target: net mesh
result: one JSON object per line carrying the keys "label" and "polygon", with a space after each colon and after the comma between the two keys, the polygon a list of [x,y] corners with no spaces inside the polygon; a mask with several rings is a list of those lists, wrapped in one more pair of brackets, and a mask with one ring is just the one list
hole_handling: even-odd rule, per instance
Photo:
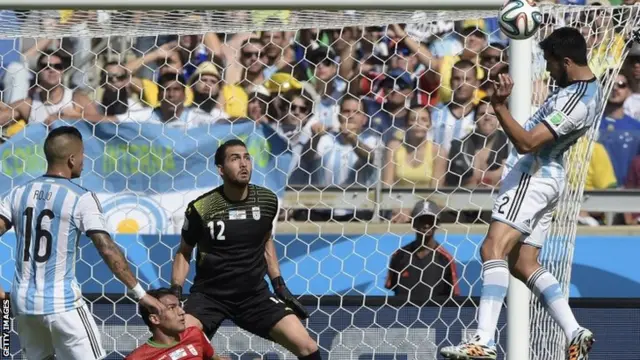
{"label": "net mesh", "polygon": [[[276,239],[283,274],[292,292],[315,299],[356,295],[383,299],[380,306],[324,306],[314,301],[308,326],[327,359],[344,359],[393,354],[412,359],[437,359],[437,348],[463,340],[476,327],[474,312],[445,305],[398,309],[385,307],[394,292],[416,291],[438,299],[455,297],[455,304],[473,305],[481,284],[477,255],[508,146],[483,99],[491,93],[490,81],[510,63],[504,38],[491,20],[496,11],[52,11],[0,12],[0,50],[3,54],[3,102],[2,180],[8,189],[37,176],[45,167],[41,140],[47,131],[42,124],[72,123],[84,132],[87,157],[82,185],[99,194],[109,226],[143,282],[152,287],[167,286],[187,202],[219,183],[215,166],[209,161],[219,141],[238,136],[248,142],[254,161],[254,181],[277,191],[284,204]],[[608,94],[626,56],[632,29],[637,28],[636,8],[543,6],[544,22],[536,41],[560,26],[580,27],[590,46],[589,62]],[[102,342],[112,358],[121,358],[150,336],[133,306],[121,302],[124,291],[86,239],[81,242],[77,273],[83,292],[101,297],[91,308],[102,331]],[[567,154],[568,177],[542,257],[543,264],[557,277],[568,296],[576,227],[595,131],[591,132]],[[437,240],[446,248],[427,270],[441,276],[424,287],[401,279],[411,276],[412,266],[389,264],[393,252],[411,253],[413,203],[426,198],[443,208]],[[531,359],[564,359],[565,338],[535,299],[531,302]],[[235,357],[272,353],[283,359],[295,358],[280,347],[226,323],[212,341],[218,352]],[[554,88],[539,49],[533,48],[534,111]],[[3,236],[0,263],[5,290],[13,277],[15,238]],[[505,322],[501,317],[499,349],[504,354]],[[62,56],[41,57],[46,49],[63,49]],[[48,93],[52,104],[22,99],[39,99]],[[175,82],[177,73],[183,75],[187,88]],[[23,358],[16,344],[11,358]],[[49,84],[61,81],[62,94]],[[408,299],[407,304],[420,305],[422,299]],[[55,67],[68,60],[65,72]],[[475,65],[470,71],[461,58]]]}

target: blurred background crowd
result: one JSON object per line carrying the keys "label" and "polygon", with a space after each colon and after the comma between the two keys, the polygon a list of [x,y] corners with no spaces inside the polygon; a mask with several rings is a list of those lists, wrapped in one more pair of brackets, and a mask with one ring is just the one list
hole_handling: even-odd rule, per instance
{"label": "blurred background crowd", "polygon": [[[371,187],[381,183],[384,188],[489,188],[498,186],[508,151],[507,138],[501,130],[489,102],[493,79],[509,70],[508,41],[500,32],[496,19],[471,19],[420,24],[234,33],[214,33],[174,36],[0,40],[1,67],[0,74],[1,97],[0,120],[4,140],[33,123],[50,123],[59,119],[83,119],[93,122],[150,122],[183,129],[218,122],[251,121],[271,126],[287,140],[294,156],[287,185],[296,189]],[[633,44],[609,95],[587,177],[586,189],[640,188],[640,46]],[[545,13],[539,39],[559,25],[577,26],[582,31],[592,51],[590,64],[597,76],[604,76],[620,65],[627,42],[623,31],[633,10],[594,10],[566,17],[560,12]],[[14,18],[17,26],[38,20],[43,27],[65,24],[80,31],[90,22],[108,21],[109,17],[127,15],[104,11],[33,11],[3,11],[2,19]],[[366,220],[369,215],[335,209],[286,213],[293,220]],[[550,88],[542,54],[534,47],[534,99],[532,111],[543,102]],[[258,22],[282,23],[284,28],[292,15],[287,11],[249,11],[242,14]],[[636,0],[562,0],[557,3],[580,6],[634,5]],[[399,209],[385,216],[397,223],[411,220],[410,209]],[[597,227],[603,221],[600,214],[580,213],[580,223]],[[640,214],[619,214],[617,223],[638,224]],[[457,221],[474,221],[482,218],[483,214],[469,214]],[[179,21],[198,21],[197,16],[187,14]]]}

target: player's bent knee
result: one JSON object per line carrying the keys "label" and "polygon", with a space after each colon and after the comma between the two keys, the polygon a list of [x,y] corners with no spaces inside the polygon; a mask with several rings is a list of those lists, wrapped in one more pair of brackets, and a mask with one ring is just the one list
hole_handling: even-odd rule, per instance
{"label": "player's bent knee", "polygon": [[203,330],[203,324],[198,319],[193,316],[189,314],[185,314],[185,324],[187,328],[192,327],[197,327],[202,330]]}
{"label": "player's bent knee", "polygon": [[491,236],[487,236],[484,241],[481,248],[480,253],[482,261],[484,262],[492,260],[500,260],[506,258],[505,247],[497,238]]}

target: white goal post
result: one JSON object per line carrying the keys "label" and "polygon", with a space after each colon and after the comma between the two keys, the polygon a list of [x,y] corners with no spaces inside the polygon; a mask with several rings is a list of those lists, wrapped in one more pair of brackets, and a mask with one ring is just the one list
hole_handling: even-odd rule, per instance
{"label": "white goal post", "polygon": [[[38,39],[71,37],[112,39],[122,37],[205,34],[209,32],[228,33],[274,30],[299,31],[303,29],[341,29],[353,26],[386,26],[392,24],[427,24],[440,20],[465,20],[495,17],[504,0],[413,0],[381,1],[373,0],[228,1],[184,0],[179,2],[162,0],[123,0],[101,1],[79,0],[10,0],[0,2],[0,9],[24,9],[40,11],[50,9],[107,10],[108,14],[103,20],[92,18],[82,27],[61,23],[45,27],[40,24],[26,27],[3,26],[0,11],[0,39]],[[333,187],[324,191],[320,188],[288,191],[284,196],[284,206],[293,209],[328,209],[346,207],[377,212],[393,209],[398,202],[403,208],[412,207],[416,199],[429,199],[444,207],[458,211],[489,209],[496,193],[494,189],[471,190],[460,187],[437,190],[417,185],[395,191],[390,188],[370,185],[361,189]],[[554,324],[523,283],[511,278],[507,302],[506,339],[503,327],[499,330],[500,352],[506,352],[509,360],[564,360],[565,344],[562,331]],[[584,184],[596,131],[590,131],[587,146],[574,148],[566,157],[572,169],[563,197],[555,216],[555,221],[541,261],[558,279],[567,298],[569,294],[572,259],[576,233],[576,218],[583,200]],[[539,34],[528,40],[511,41],[509,47],[509,72],[516,83],[509,104],[511,113],[521,123],[527,120],[541,100],[536,85],[553,86],[550,79],[534,68],[535,45],[544,34]],[[384,353],[407,343],[419,350],[421,342],[428,342],[436,349],[450,339],[437,342],[434,335],[423,329],[415,332],[393,329],[361,334],[353,319],[344,332],[345,339],[331,341],[332,348],[325,349],[330,357],[352,355],[363,348],[375,348],[377,342],[384,342]],[[615,8],[575,7],[555,5],[541,7],[544,15],[556,20],[546,26],[578,26],[589,36],[598,29],[582,21],[597,13],[612,20]],[[593,45],[589,55],[594,64],[604,71],[597,74],[608,94],[628,52],[625,46],[620,54],[613,54],[619,44],[606,37]],[[139,324],[126,329],[127,339],[118,340],[122,334],[112,329],[104,331],[111,351],[141,344],[146,330]],[[290,9],[295,16],[293,21],[257,21],[249,16],[233,22],[233,16],[242,10],[272,10]],[[634,210],[636,205],[626,197],[618,202],[601,193],[585,201],[587,210],[618,209]],[[237,330],[220,331],[225,339],[214,343],[225,353],[224,346],[234,347],[232,337],[239,336]],[[620,32],[628,45],[632,29],[638,28],[640,17],[628,20]],[[256,337],[254,351],[264,353],[271,351],[284,355],[280,347],[272,347]],[[439,355],[430,348],[407,356],[408,359],[437,359]],[[353,257],[389,261],[380,255],[377,244],[370,254],[357,254],[354,246]],[[296,259],[291,259],[294,264],[294,276],[309,284],[314,276],[299,275]],[[462,323],[463,331],[473,331],[475,319]],[[176,22],[182,15],[193,16],[194,22]],[[179,219],[181,209],[172,208],[166,212]],[[177,7],[191,13],[176,15],[173,11]],[[131,247],[144,247],[150,252],[149,245],[130,243]],[[351,316],[359,310],[354,306],[345,311]],[[135,195],[139,205],[145,195]],[[4,174],[13,182],[18,176]],[[229,350],[241,355],[241,350],[234,348]],[[323,222],[316,222],[317,227],[322,230]],[[123,8],[133,14],[122,15]],[[408,234],[390,234],[401,238]],[[329,220],[326,224],[341,226]],[[602,64],[615,57],[615,62]],[[117,317],[113,304],[114,313],[105,315]],[[105,329],[107,320],[101,315]],[[332,314],[320,314],[330,319]],[[133,24],[132,16],[138,16]],[[378,278],[385,274],[373,274]]]}

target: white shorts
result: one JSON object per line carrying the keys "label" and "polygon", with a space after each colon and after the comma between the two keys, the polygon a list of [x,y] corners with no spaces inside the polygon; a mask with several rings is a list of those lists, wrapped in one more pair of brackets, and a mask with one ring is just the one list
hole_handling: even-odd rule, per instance
{"label": "white shorts", "polygon": [[91,313],[85,304],[78,308],[67,312],[45,315],[17,315],[15,321],[23,355],[28,360],[39,360],[53,358],[54,353],[56,359],[84,360],[96,360],[106,358],[106,353],[102,346],[99,331]]}
{"label": "white shorts", "polygon": [[524,243],[537,247],[542,248],[552,222],[553,212],[557,205],[561,193],[564,187],[564,179],[532,177],[528,174],[512,170],[502,181],[501,187],[492,212],[492,219],[506,224],[521,232]]}

